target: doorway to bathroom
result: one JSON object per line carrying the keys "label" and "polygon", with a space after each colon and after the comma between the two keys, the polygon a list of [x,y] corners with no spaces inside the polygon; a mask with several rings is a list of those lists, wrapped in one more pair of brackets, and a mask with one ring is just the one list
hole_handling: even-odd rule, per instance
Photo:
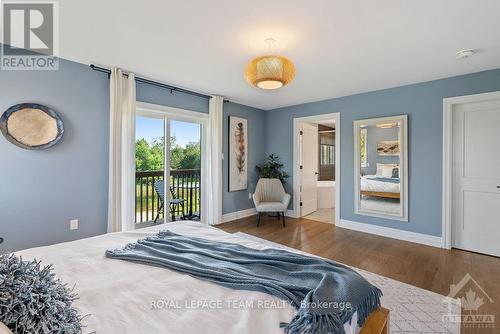
{"label": "doorway to bathroom", "polygon": [[294,118],[294,176],[294,216],[327,223],[334,223],[340,219],[340,182],[340,135],[340,113],[322,115],[298,118]]}

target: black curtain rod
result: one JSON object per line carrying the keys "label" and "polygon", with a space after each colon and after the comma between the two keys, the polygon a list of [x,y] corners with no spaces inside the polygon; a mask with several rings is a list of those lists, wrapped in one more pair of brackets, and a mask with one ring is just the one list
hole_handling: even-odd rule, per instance
{"label": "black curtain rod", "polygon": [[[160,82],[137,76],[135,76],[136,81],[148,84],[154,86],[170,90],[171,93],[178,92],[186,94],[203,98],[210,99],[212,96],[192,91],[178,87],[170,85]],[[106,73],[110,76],[111,70],[109,69],[91,64],[90,67],[93,70],[100,72]],[[128,73],[124,73],[125,76],[128,76]],[[224,102],[228,102],[226,99]]]}

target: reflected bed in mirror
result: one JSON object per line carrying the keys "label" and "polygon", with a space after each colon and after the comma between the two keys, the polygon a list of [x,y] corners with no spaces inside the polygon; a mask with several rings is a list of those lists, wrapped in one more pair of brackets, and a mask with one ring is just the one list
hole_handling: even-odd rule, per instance
{"label": "reflected bed in mirror", "polygon": [[408,221],[407,170],[407,115],[354,121],[355,161],[355,213],[357,214]]}

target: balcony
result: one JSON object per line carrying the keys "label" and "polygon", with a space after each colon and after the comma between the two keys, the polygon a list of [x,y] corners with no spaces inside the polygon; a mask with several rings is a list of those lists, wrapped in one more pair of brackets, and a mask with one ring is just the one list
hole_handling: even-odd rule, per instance
{"label": "balcony", "polygon": [[[181,169],[170,171],[170,188],[171,204],[167,206],[166,213],[170,215],[170,220],[173,221],[181,219],[195,220],[199,220],[201,212],[201,176],[200,169]],[[155,171],[136,171],[136,195],[135,208],[136,216],[135,220],[136,224],[156,223],[162,223],[164,219],[165,210],[161,210],[162,204],[160,197],[153,187],[156,181],[164,179],[164,171],[159,170]]]}

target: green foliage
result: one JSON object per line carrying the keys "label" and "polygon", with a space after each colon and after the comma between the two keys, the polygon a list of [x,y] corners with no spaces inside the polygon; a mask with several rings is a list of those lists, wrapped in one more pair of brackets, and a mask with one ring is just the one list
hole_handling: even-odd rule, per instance
{"label": "green foliage", "polygon": [[180,169],[199,169],[201,166],[201,150],[199,142],[192,142],[187,144],[183,150],[183,154],[180,161]]}
{"label": "green foliage", "polygon": [[367,137],[367,130],[365,129],[361,129],[359,141],[360,146],[360,150],[361,166],[364,167],[367,165],[367,141],[366,143]]}
{"label": "green foliage", "polygon": [[[163,170],[164,166],[164,141],[163,137],[156,138],[150,143],[143,138],[136,141],[136,171],[142,171]],[[175,137],[171,137],[170,142],[170,165],[171,169],[199,169],[201,166],[201,148],[199,142],[192,142],[187,144],[186,147],[182,147],[177,144]]]}
{"label": "green foliage", "polygon": [[149,145],[149,144],[145,139],[141,139],[136,141],[136,150],[135,154],[136,166],[136,170],[141,171],[143,171],[148,170],[148,166],[150,166],[152,157],[151,156],[151,151]]}
{"label": "green foliage", "polygon": [[267,158],[265,163],[260,165],[256,166],[260,178],[278,178],[284,184],[286,183],[286,179],[290,176],[283,170],[283,165],[280,160],[278,156],[274,154],[270,154]]}

